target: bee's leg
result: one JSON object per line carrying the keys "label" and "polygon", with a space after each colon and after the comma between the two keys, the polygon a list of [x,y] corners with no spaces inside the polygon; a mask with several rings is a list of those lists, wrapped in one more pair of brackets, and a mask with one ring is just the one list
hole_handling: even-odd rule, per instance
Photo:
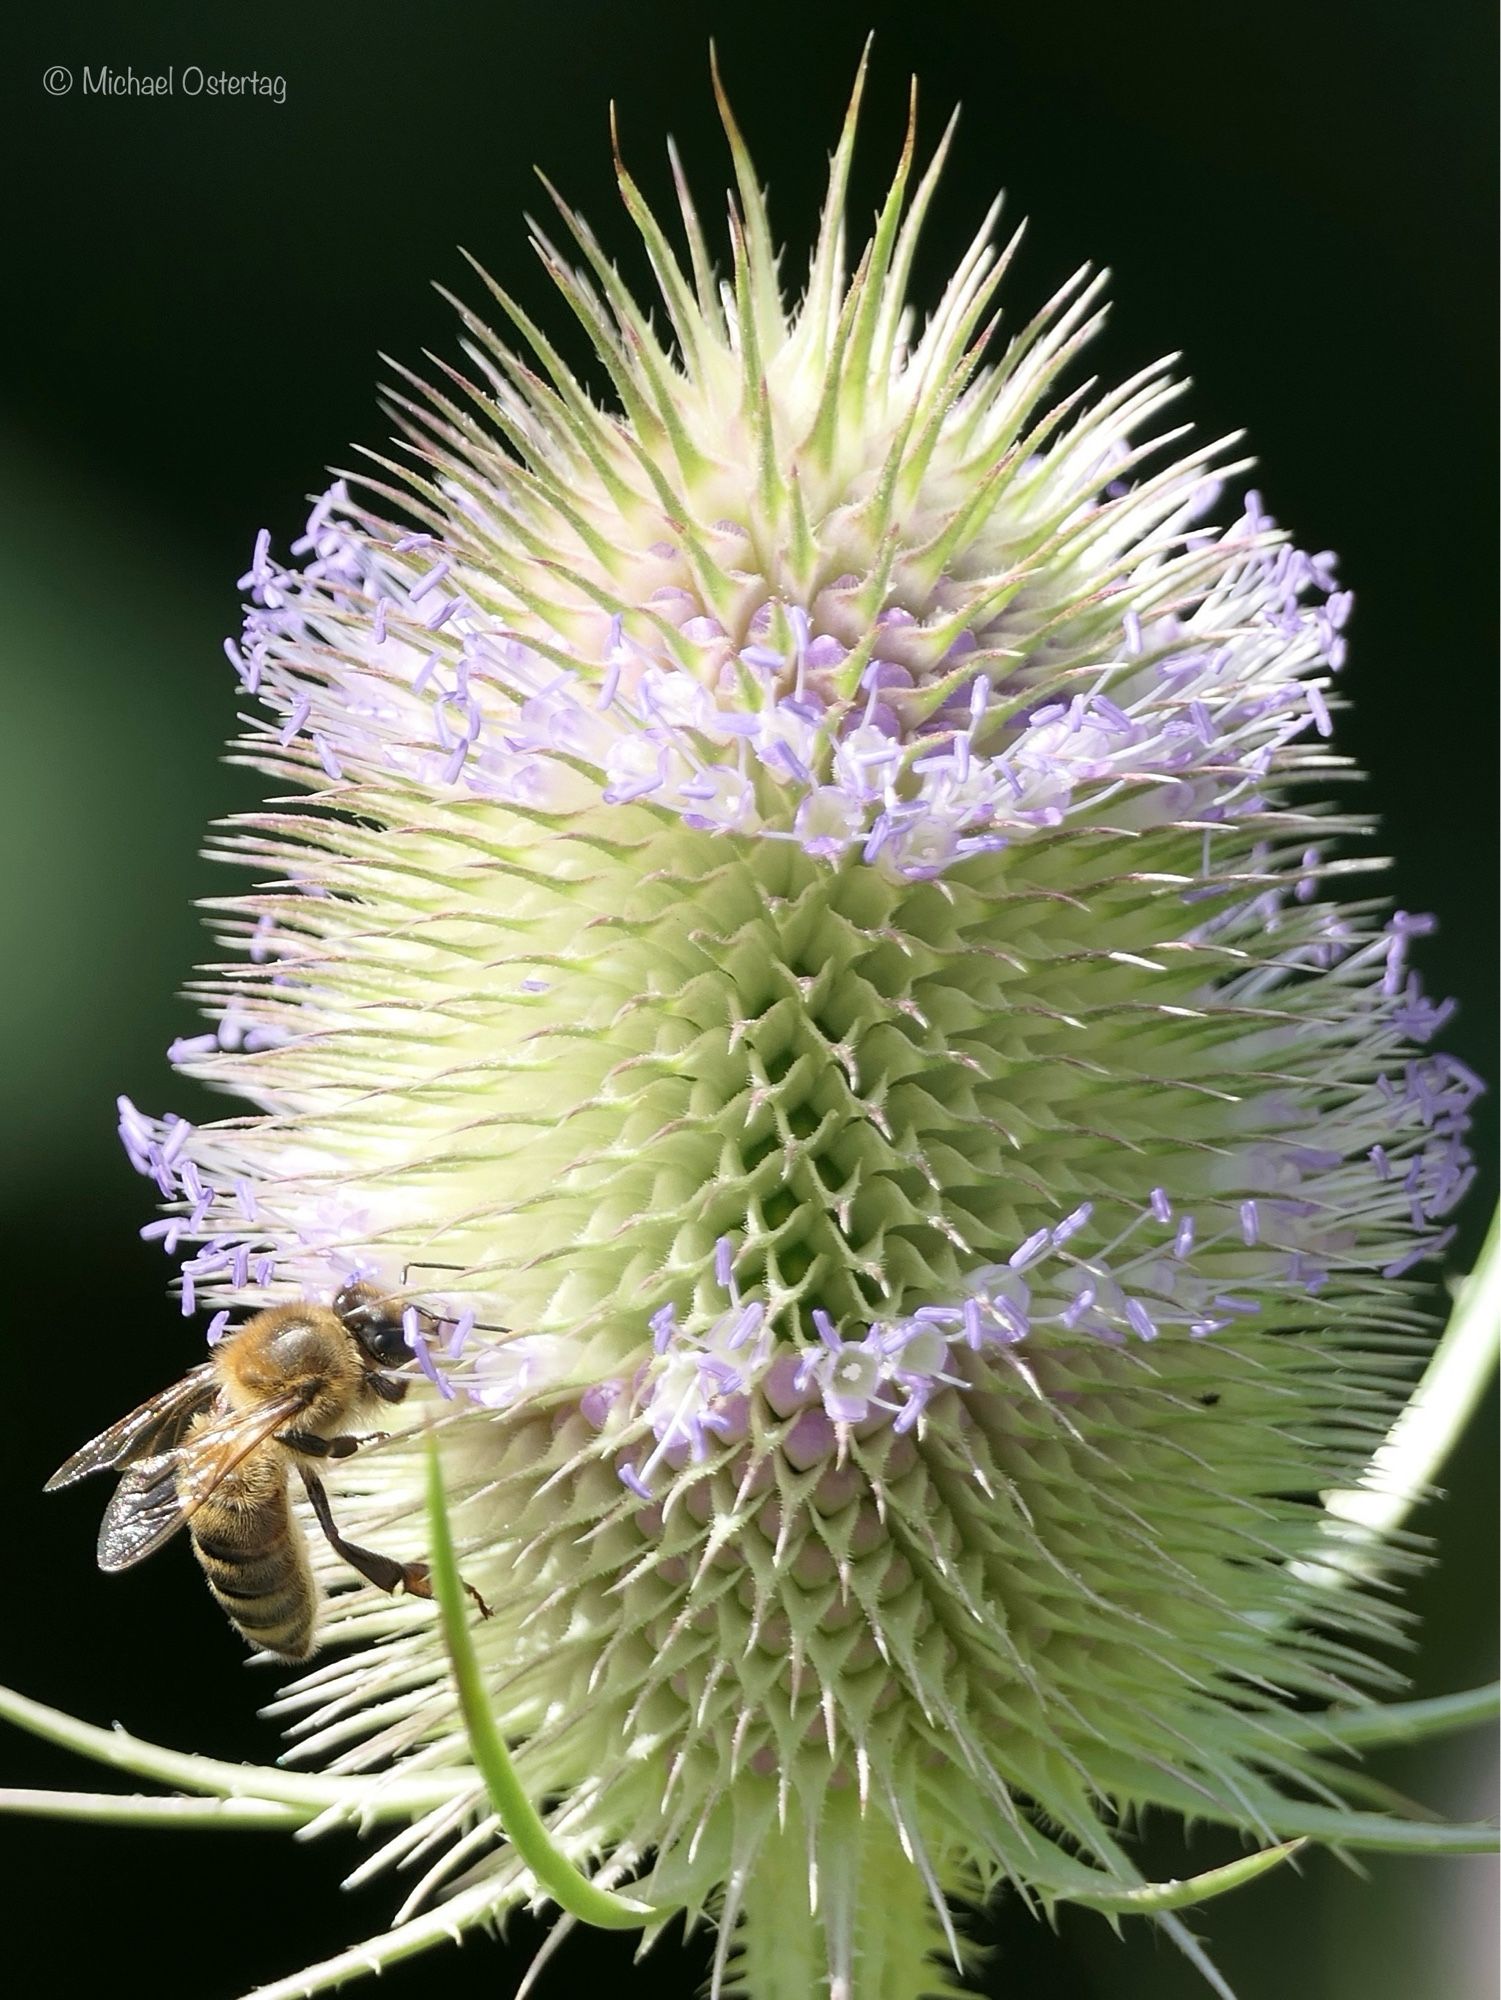
{"label": "bee's leg", "polygon": [[363,1445],[384,1440],[390,1434],[376,1433],[357,1435],[344,1434],[329,1438],[294,1430],[276,1433],[276,1440],[291,1450],[305,1456],[341,1459],[351,1456]]}
{"label": "bee's leg", "polygon": [[367,1385],[376,1396],[389,1403],[398,1403],[403,1400],[408,1392],[410,1384],[407,1380],[397,1379],[377,1372],[367,1376]]}
{"label": "bee's leg", "polygon": [[[322,1531],[334,1551],[358,1573],[381,1589],[394,1594],[400,1592],[426,1599],[433,1597],[429,1565],[423,1561],[404,1563],[347,1541],[339,1532],[333,1518],[326,1490],[319,1478],[305,1467],[299,1467],[301,1477]],[[465,1582],[463,1587],[486,1619],[491,1615],[488,1605],[472,1586]]]}

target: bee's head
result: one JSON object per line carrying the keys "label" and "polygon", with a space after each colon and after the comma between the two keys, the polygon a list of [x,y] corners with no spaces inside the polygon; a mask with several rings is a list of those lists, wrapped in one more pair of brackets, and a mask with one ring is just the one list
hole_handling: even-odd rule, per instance
{"label": "bee's head", "polygon": [[351,1335],[373,1362],[384,1367],[398,1367],[412,1359],[412,1350],[405,1331],[402,1306],[395,1300],[383,1297],[368,1285],[353,1283],[342,1288],[334,1299],[333,1308]]}

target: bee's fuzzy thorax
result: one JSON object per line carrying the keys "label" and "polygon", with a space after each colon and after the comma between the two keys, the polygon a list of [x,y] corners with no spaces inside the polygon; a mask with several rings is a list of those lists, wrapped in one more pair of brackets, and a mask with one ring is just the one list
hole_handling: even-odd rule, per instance
{"label": "bee's fuzzy thorax", "polygon": [[265,1310],[215,1346],[214,1362],[225,1400],[233,1408],[250,1409],[280,1395],[294,1395],[300,1401],[298,1427],[321,1435],[326,1428],[343,1426],[370,1399],[366,1385],[368,1370],[344,1326],[332,1311],[298,1305]]}

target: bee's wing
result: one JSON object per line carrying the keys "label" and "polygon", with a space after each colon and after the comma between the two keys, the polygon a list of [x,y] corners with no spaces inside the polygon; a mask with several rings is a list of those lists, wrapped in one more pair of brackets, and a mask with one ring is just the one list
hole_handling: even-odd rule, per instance
{"label": "bee's wing", "polygon": [[51,1491],[70,1484],[91,1473],[132,1464],[170,1450],[179,1443],[193,1417],[215,1400],[217,1386],[213,1362],[205,1362],[102,1432],[69,1458],[47,1481],[44,1490]]}
{"label": "bee's wing", "polygon": [[303,1395],[290,1392],[246,1410],[232,1411],[197,1430],[179,1447],[134,1463],[125,1470],[101,1522],[97,1553],[100,1570],[116,1573],[142,1560],[168,1540],[253,1450],[306,1407]]}
{"label": "bee's wing", "polygon": [[114,1573],[131,1566],[164,1542],[185,1519],[176,1486],[177,1452],[171,1451],[139,1462],[124,1471],[101,1521],[97,1545],[97,1559],[100,1570]]}

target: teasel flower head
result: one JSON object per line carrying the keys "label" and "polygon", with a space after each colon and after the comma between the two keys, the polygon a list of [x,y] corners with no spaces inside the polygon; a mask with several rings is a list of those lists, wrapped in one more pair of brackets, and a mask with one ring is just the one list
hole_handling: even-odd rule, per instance
{"label": "teasel flower head", "polygon": [[[788,302],[758,181],[727,111],[736,182],[720,269],[679,175],[681,249],[619,170],[659,291],[649,313],[576,215],[533,240],[610,388],[592,401],[547,333],[486,279],[509,334],[463,306],[464,363],[391,392],[401,440],[324,493],[286,559],[260,536],[232,658],[247,709],[237,748],[280,795],[217,836],[255,884],[211,906],[226,954],[195,987],[210,1024],[173,1061],[249,1108],[202,1127],[121,1107],[125,1147],[159,1189],[185,1308],[228,1318],[365,1276],[404,1299],[463,1566],[495,1611],[472,1631],[491,1711],[562,1851],[718,1928],[712,1991],[903,2000],[952,1987],[953,1907],[1004,1884],[1039,1909],[1145,1895],[1125,1837],[1149,1804],[1236,1826],[1259,1846],[1308,1831],[1358,1844],[1362,1825],[1316,1720],[1386,1693],[1400,1543],[1349,1556],[1318,1496],[1356,1487],[1404,1399],[1423,1334],[1411,1273],[1447,1243],[1477,1079],[1431,1043],[1443,1020],[1410,966],[1428,920],[1390,911],[1364,879],[1333,733],[1350,600],[1329,554],[1299,552],[1220,446],[1186,443],[1168,362],[1107,391],[1067,379],[1100,319],[1100,281],[1082,274],[1014,332],[997,303],[1010,256],[988,216],[929,317],[908,303],[910,269],[945,148],[918,174],[911,136],[866,245],[846,251],[852,107],[800,298]],[[450,1787],[366,1865],[423,1857],[409,1902],[488,1922],[541,1893],[489,1811],[431,1607],[359,1586],[319,1541],[327,1654],[280,1699],[296,1755],[387,1799],[414,1772]],[[330,1471],[344,1533],[409,1556],[424,1550],[421,1442],[404,1433]]]}

